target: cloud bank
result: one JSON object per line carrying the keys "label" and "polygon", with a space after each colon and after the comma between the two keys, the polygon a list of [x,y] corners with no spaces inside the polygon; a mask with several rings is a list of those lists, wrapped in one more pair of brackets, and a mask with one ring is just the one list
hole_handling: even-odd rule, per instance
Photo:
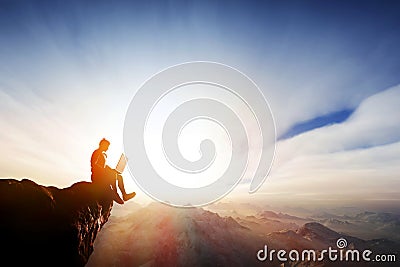
{"label": "cloud bank", "polygon": [[266,193],[282,193],[282,196],[307,196],[312,199],[323,199],[330,195],[335,200],[346,200],[351,201],[365,199],[375,199],[400,201],[400,155],[400,86],[395,86],[365,99],[348,119],[344,122],[327,126],[309,131],[294,137],[277,143],[276,157],[271,174],[260,191]]}

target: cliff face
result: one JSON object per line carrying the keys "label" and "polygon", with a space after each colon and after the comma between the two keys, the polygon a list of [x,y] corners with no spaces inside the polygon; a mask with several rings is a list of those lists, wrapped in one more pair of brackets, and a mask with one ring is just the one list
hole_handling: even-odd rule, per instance
{"label": "cliff face", "polygon": [[25,179],[21,181],[10,179],[0,179],[0,238],[2,245],[0,252],[0,265],[7,262],[14,266],[28,265],[33,266],[84,266],[93,251],[93,244],[98,233],[109,217],[114,202],[109,195],[101,191],[90,182],[78,182],[67,188],[61,189],[54,187],[47,187],[39,185],[30,180]]}

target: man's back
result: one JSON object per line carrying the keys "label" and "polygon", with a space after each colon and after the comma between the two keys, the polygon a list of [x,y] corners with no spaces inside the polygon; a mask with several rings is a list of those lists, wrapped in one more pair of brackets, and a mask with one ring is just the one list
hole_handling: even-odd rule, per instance
{"label": "man's back", "polygon": [[105,153],[99,149],[97,149],[92,153],[91,160],[91,170],[92,174],[91,175],[92,182],[94,182],[104,174],[104,172],[106,157],[107,157]]}

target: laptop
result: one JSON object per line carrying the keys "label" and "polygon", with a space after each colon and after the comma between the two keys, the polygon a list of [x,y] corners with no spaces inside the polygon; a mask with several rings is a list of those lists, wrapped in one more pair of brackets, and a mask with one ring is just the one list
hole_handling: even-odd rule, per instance
{"label": "laptop", "polygon": [[127,162],[127,158],[125,157],[124,153],[122,153],[117,164],[115,168],[116,171],[121,174],[124,170]]}

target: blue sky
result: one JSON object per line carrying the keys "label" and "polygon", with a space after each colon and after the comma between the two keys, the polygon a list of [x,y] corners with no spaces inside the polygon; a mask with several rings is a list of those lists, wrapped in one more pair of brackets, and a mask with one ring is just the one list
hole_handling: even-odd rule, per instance
{"label": "blue sky", "polygon": [[[34,92],[46,97],[57,96],[66,90],[57,82],[43,89],[43,81],[48,83],[48,76],[59,76],[54,78],[61,80],[74,79],[81,83],[91,75],[101,83],[99,76],[111,79],[129,79],[128,75],[136,76],[138,82],[142,81],[151,74],[170,65],[192,60],[208,60],[221,62],[238,68],[252,77],[264,90],[278,116],[284,116],[286,121],[287,114],[281,114],[279,106],[285,105],[279,91],[284,90],[286,105],[296,102],[301,94],[311,99],[313,94],[324,93],[331,103],[322,103],[326,108],[297,118],[304,121],[324,113],[354,108],[368,95],[397,84],[400,67],[399,59],[399,5],[392,1],[385,2],[369,1],[332,1],[328,2],[315,1],[289,2],[269,1],[250,4],[230,1],[215,3],[211,1],[192,2],[184,1],[160,3],[151,1],[144,3],[121,2],[61,1],[6,1],[1,4],[0,28],[1,32],[0,47],[1,71],[5,77],[1,81],[8,92],[16,92],[10,83],[14,80],[24,79],[31,87],[35,86]],[[283,131],[292,126],[278,123],[278,130]]]}
{"label": "blue sky", "polygon": [[290,138],[292,137],[311,130],[329,125],[343,122],[351,115],[354,110],[346,109],[324,115],[302,122],[300,122],[294,125],[285,133],[278,137],[278,140]]}
{"label": "blue sky", "polygon": [[[255,1],[251,3],[234,1],[146,1],[139,3],[130,1],[0,1],[0,124],[2,131],[0,138],[5,153],[0,162],[0,176],[33,177],[39,182],[63,186],[89,177],[88,160],[100,137],[106,136],[115,140],[113,153],[118,159],[122,144],[121,136],[124,114],[136,89],[153,74],[171,65],[194,60],[216,61],[239,69],[254,80],[268,99],[275,117],[278,136],[292,137],[285,141],[297,145],[289,149],[297,150],[299,145],[293,140],[297,134],[330,129],[332,123],[343,126],[360,113],[359,106],[400,83],[400,4],[396,1]],[[355,144],[341,140],[345,152],[360,147],[373,147],[400,141],[398,130],[388,127],[384,135]],[[394,122],[398,116],[388,113],[381,116],[391,116]],[[317,153],[334,153],[329,150]],[[384,168],[394,169],[393,164]]]}

